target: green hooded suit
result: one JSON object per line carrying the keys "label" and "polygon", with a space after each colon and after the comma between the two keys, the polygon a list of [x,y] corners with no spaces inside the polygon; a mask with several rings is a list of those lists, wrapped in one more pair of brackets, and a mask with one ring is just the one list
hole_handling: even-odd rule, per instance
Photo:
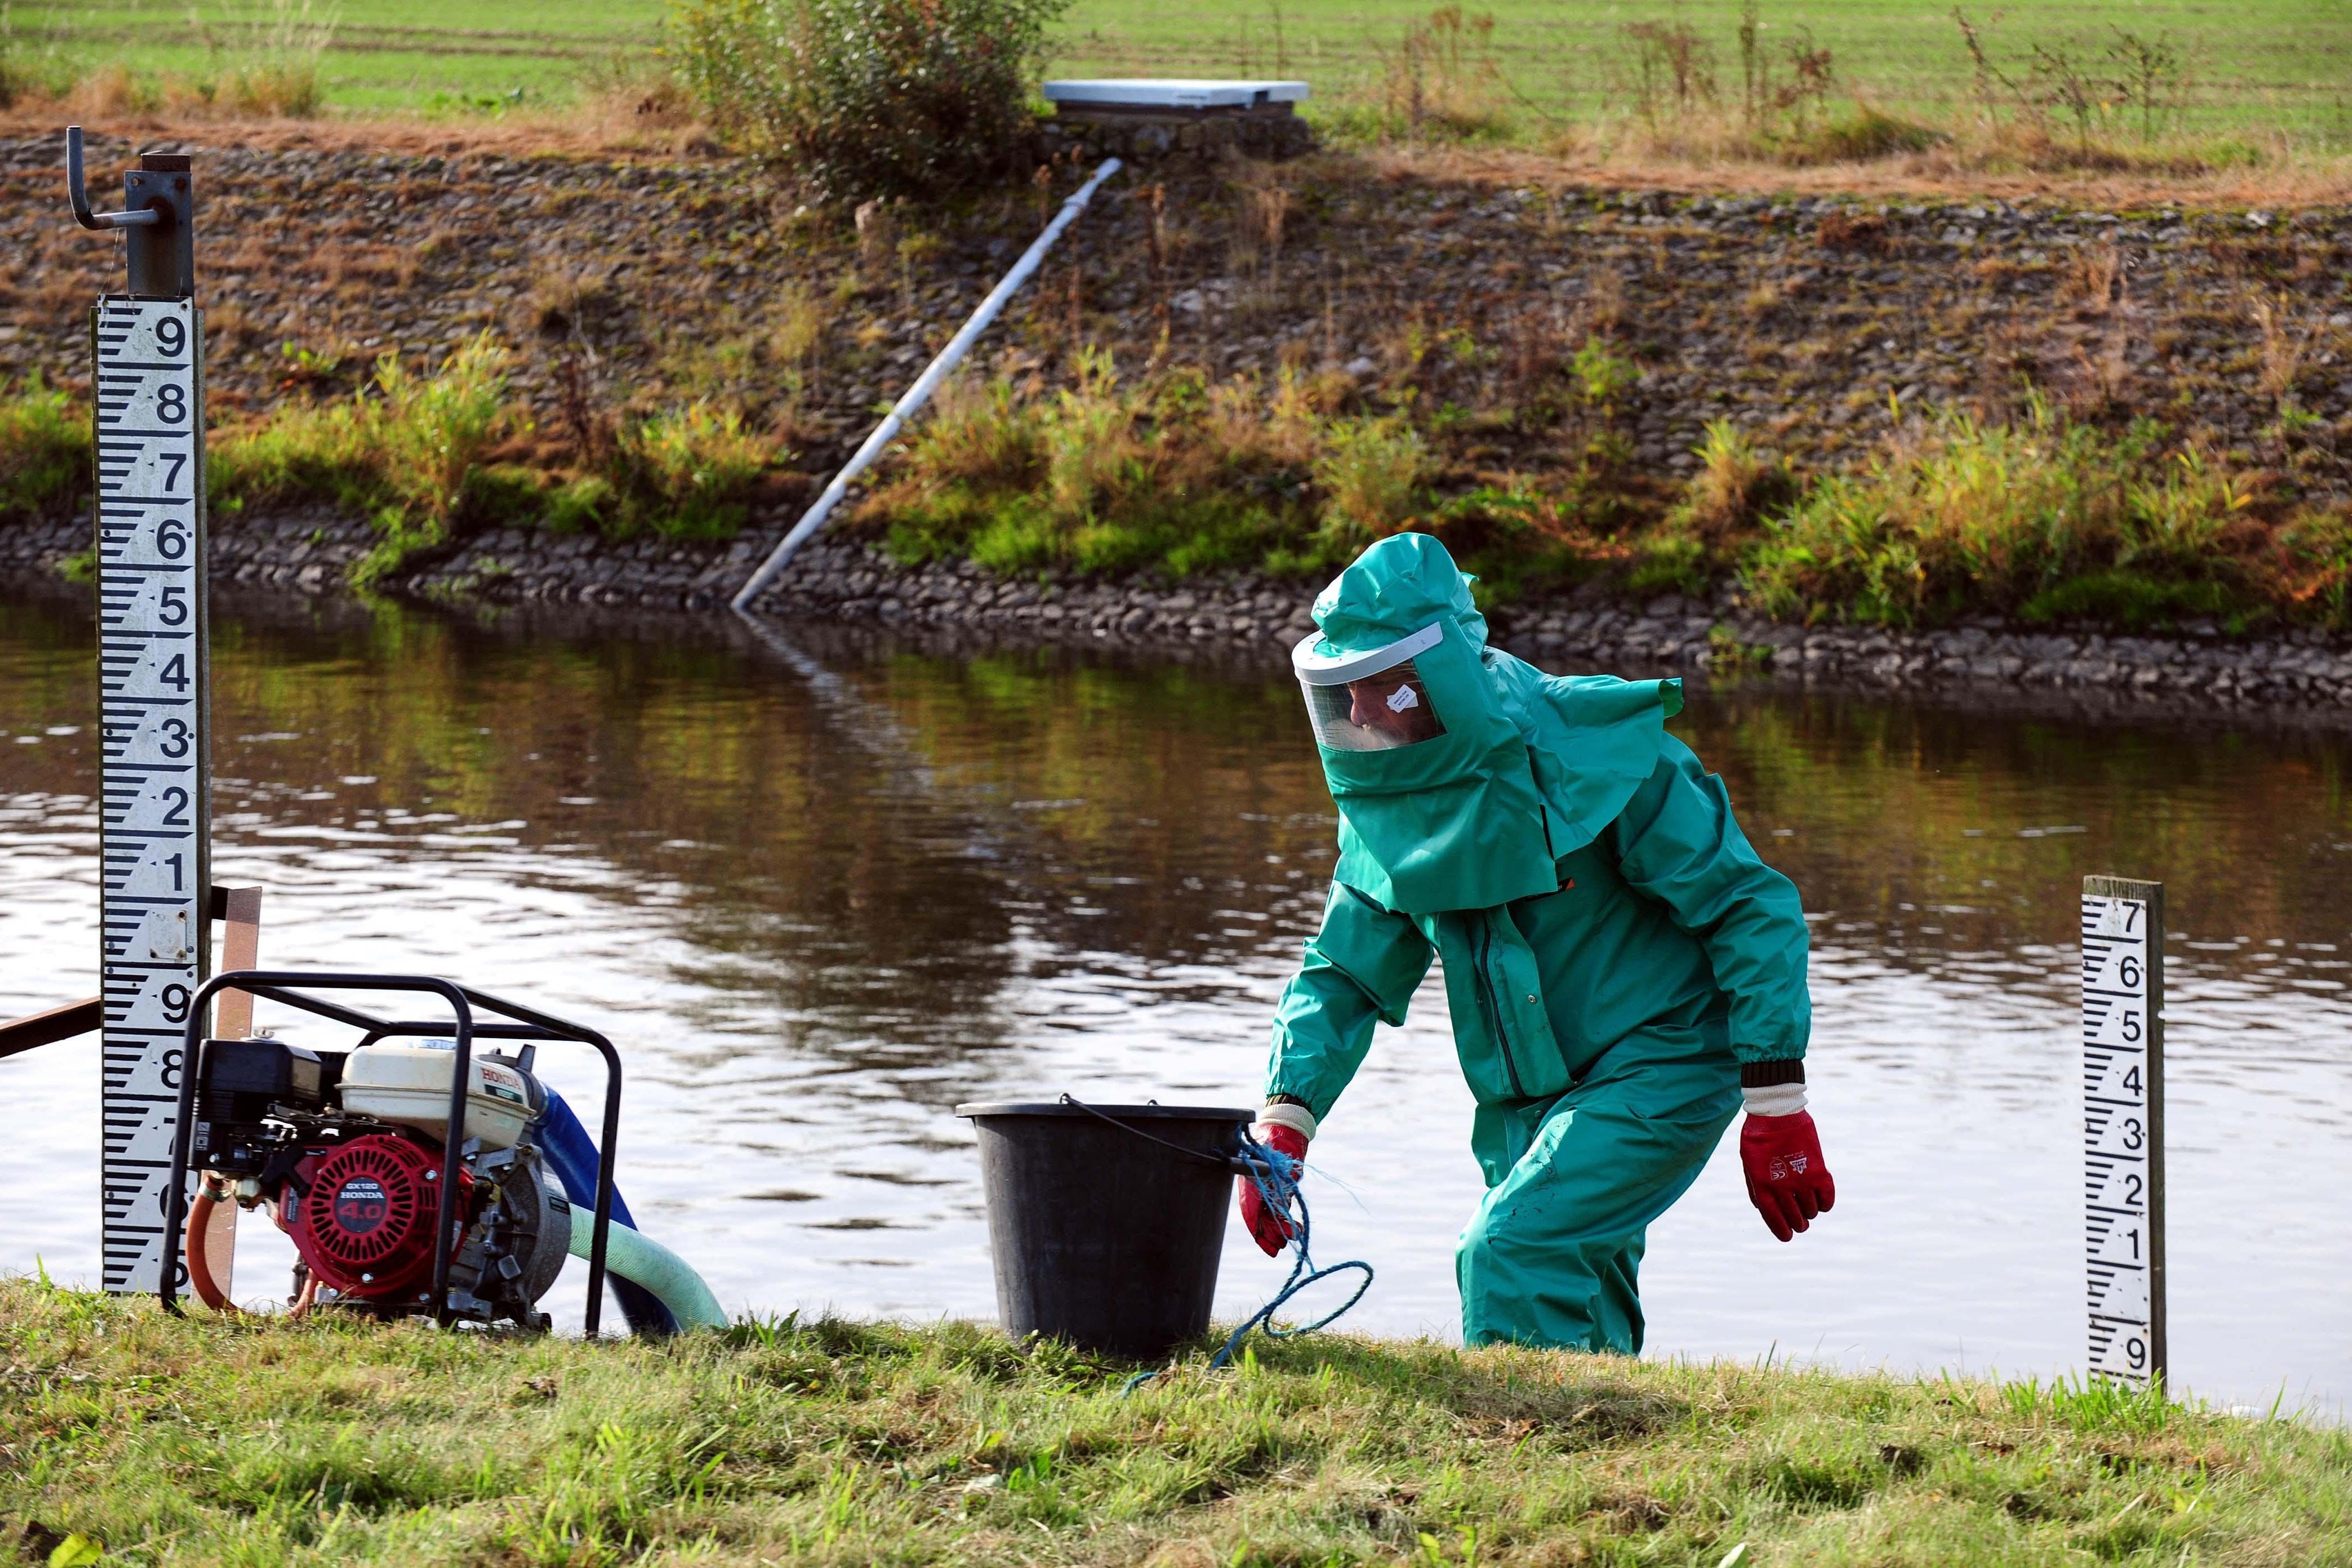
{"label": "green hooded suit", "polygon": [[1663,725],[1682,706],[1679,682],[1550,676],[1486,643],[1486,626],[1453,559],[1433,538],[1405,533],[1369,548],[1315,602],[1319,635],[1300,655],[1336,659],[1384,647],[1435,623],[1444,636],[1413,661],[1444,733],[1386,751],[1319,748],[1340,818],[1339,862],[1322,921],[1276,1015],[1267,1090],[1325,1117],[1364,1059],[1377,1020],[1399,1025],[1433,956],[1440,959],[1462,1069],[1477,1103],[1472,1145],[1489,1187],[1456,1252],[1465,1340],[1636,1354],[1643,1333],[1636,1279],[1647,1226],[1689,1187],[1740,1103],[1740,1064],[1801,1059],[1809,1033],[1806,928],[1793,884],[1759,860],[1734,820],[1723,785]]}

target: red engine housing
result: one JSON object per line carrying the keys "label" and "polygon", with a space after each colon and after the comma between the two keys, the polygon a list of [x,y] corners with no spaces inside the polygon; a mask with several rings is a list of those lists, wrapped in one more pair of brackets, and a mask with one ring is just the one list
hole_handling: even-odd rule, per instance
{"label": "red engine housing", "polygon": [[[378,1133],[309,1153],[296,1167],[288,1196],[299,1192],[286,1228],[302,1260],[320,1283],[347,1297],[387,1301],[415,1298],[430,1289],[435,1229],[440,1212],[440,1151],[404,1137]],[[474,1177],[460,1168],[460,1203],[469,1197]]]}

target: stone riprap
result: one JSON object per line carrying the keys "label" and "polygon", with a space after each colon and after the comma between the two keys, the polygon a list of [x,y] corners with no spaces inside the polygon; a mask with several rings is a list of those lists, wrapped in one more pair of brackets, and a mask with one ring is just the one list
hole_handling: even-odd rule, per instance
{"label": "stone riprap", "polygon": [[[2015,414],[2026,393],[2105,423],[2142,412],[2268,476],[2280,493],[2322,501],[2352,496],[2352,211],[2095,207],[2073,200],[1893,199],[1585,187],[1524,178],[1437,178],[1331,155],[1204,170],[1178,159],[1109,184],[1044,276],[984,341],[976,368],[1050,389],[1085,344],[1106,348],[1130,376],[1154,362],[1268,383],[1285,368],[1347,381],[1353,407],[1429,410],[1440,497],[1573,475],[1600,423],[1632,454],[1629,505],[1660,508],[1677,493],[1706,421],[1727,418],[1815,474],[1851,461],[1882,436],[1894,410],[1952,401]],[[512,345],[520,431],[500,459],[562,469],[572,416],[716,400],[786,433],[795,467],[736,541],[707,544],[468,526],[387,589],[479,600],[672,611],[721,606],[807,495],[847,455],[1085,172],[1085,156],[1061,158],[1055,180],[928,214],[895,209],[860,235],[850,212],[801,206],[753,166],[729,161],[386,153],[191,145],[205,183],[201,280],[215,423],[359,391],[383,351],[422,367],[484,328]],[[1544,659],[1642,667],[1738,667],[1811,681],[2130,691],[2323,708],[2352,703],[2344,644],[2311,632],[2236,641],[2200,626],[2167,639],[1975,624],[1921,634],[1767,623],[1717,600],[1524,602],[1495,617],[1503,643]],[[786,612],[1003,634],[1267,649],[1300,632],[1309,585],[1232,575],[1181,582],[1000,582],[970,564],[905,570],[857,541],[829,538],[803,557],[769,603]],[[0,286],[0,378],[87,383],[87,302],[120,273],[112,242],[62,226],[57,140],[0,141],[0,239],[22,263]],[[334,592],[373,539],[362,522],[315,514],[215,520],[215,578],[304,592]],[[1633,382],[1550,425],[1512,412],[1573,382],[1568,361],[1596,338],[1639,371]],[[0,563],[40,575],[88,545],[86,523],[0,524]],[[128,144],[93,141],[93,168],[112,169]]]}
{"label": "stone riprap", "polygon": [[[1080,343],[1105,349],[1126,377],[1155,363],[1269,381],[1285,367],[1348,377],[1366,408],[1407,397],[1433,418],[1440,497],[1575,471],[1599,420],[1631,453],[1633,499],[1662,503],[1692,468],[1706,422],[1727,418],[1811,472],[1843,463],[1886,431],[1892,411],[1957,401],[2014,415],[2030,388],[2056,407],[2110,422],[2142,412],[2268,473],[2289,496],[2352,496],[2352,210],[2090,206],[2076,199],[1883,199],[1586,186],[1527,178],[1438,178],[1323,154],[1280,164],[1154,164],[1112,182],[974,357],[981,371],[1066,382]],[[541,461],[568,438],[567,387],[602,412],[716,399],[777,425],[813,479],[836,467],[1027,244],[1096,150],[1060,159],[1045,188],[995,192],[935,213],[892,207],[860,233],[850,211],[801,205],[755,165],[722,159],[630,160],[208,146],[193,141],[205,199],[200,271],[215,420],[259,414],[283,399],[339,397],[364,385],[381,352],[424,367],[486,328],[517,349],[512,381],[534,431],[510,455]],[[0,243],[21,263],[0,286],[0,378],[87,383],[87,302],[120,273],[112,241],[65,226],[57,140],[0,140]],[[1567,361],[1596,337],[1640,371],[1605,410],[1549,423],[1515,414],[1573,382]],[[91,167],[115,168],[129,144],[95,139]]]}
{"label": "stone riprap", "polygon": [[[1638,607],[1580,601],[1574,597],[1503,606],[1489,616],[1496,643],[1550,668],[1749,675],[1843,689],[1969,688],[1976,694],[2078,693],[2211,709],[2254,705],[2318,722],[2352,725],[2352,642],[2305,631],[2233,639],[2203,623],[2171,637],[2009,628],[1987,622],[1923,632],[1840,626],[1804,628],[1761,619],[1732,603],[1666,596]],[[910,567],[858,540],[819,538],[755,607],[764,616],[975,633],[993,642],[1090,643],[1214,654],[1283,668],[1286,647],[1313,628],[1307,608],[1318,583],[1234,573],[1170,585],[1139,581],[1003,580],[968,561]],[[608,542],[587,536],[508,529],[475,539],[421,570],[382,585],[387,591],[456,603],[574,605],[612,612],[724,612],[729,599],[788,525],[782,518],[730,543]],[[342,594],[349,571],[374,540],[367,525],[320,512],[215,524],[210,568],[215,584],[311,595]],[[53,585],[63,561],[89,547],[87,524],[57,523],[0,529],[0,573]]]}

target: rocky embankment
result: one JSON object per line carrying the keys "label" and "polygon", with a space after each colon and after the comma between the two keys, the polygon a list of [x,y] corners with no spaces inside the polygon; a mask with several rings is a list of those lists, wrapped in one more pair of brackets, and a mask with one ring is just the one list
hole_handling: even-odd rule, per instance
{"label": "rocky embankment", "polygon": [[[1440,495],[1577,469],[1601,422],[1661,493],[1691,470],[1705,423],[1727,418],[1810,470],[1837,464],[1885,432],[1895,407],[1953,402],[2014,415],[2031,394],[2078,416],[2115,422],[2139,412],[2272,473],[2286,495],[2352,495],[2352,211],[2088,206],[2080,200],[1862,199],[1421,176],[1325,154],[1282,163],[1142,162],[1110,183],[975,356],[982,371],[1066,381],[1083,346],[1105,350],[1123,377],[1170,366],[1269,383],[1286,368],[1375,408],[1406,401],[1427,415],[1441,462]],[[1093,154],[1076,148],[1042,185],[982,195],[941,211],[813,209],[782,195],[757,167],[727,161],[272,151],[190,143],[205,184],[208,383],[216,422],[362,387],[383,351],[424,366],[485,328],[517,348],[512,384],[531,427],[513,454],[558,463],[574,427],[613,413],[709,399],[774,425],[813,477],[836,466],[1018,254]],[[0,377],[87,382],[86,304],[120,269],[111,242],[62,225],[56,142],[0,140],[0,243],[23,263],[0,285]],[[1528,418],[1546,399],[1579,403],[1577,355],[1597,340],[1638,372],[1568,421]],[[92,144],[93,168],[110,168],[127,144]]]}
{"label": "rocky embankment", "polygon": [[[1927,632],[1784,625],[1745,612],[1727,596],[1714,602],[1670,596],[1626,606],[1572,595],[1506,606],[1489,617],[1496,643],[1549,668],[1642,673],[1702,672],[1844,689],[1965,688],[1975,700],[2075,695],[2108,706],[2156,703],[2170,708],[2262,706],[2276,716],[2352,726],[2352,642],[2305,632],[2234,639],[2204,623],[2168,637],[2005,627],[1990,621]],[[822,538],[803,550],[757,608],[761,614],[976,633],[986,641],[1108,644],[1216,655],[1282,669],[1287,646],[1310,630],[1315,582],[1226,573],[1181,583],[994,579],[970,561],[908,568],[856,539]],[[783,517],[727,544],[626,543],[514,529],[480,537],[385,591],[462,605],[572,604],[614,612],[723,612],[723,607],[790,523]],[[333,594],[373,539],[365,525],[321,514],[228,522],[213,530],[211,569],[215,584]],[[0,529],[0,574],[56,580],[58,565],[88,544],[86,526],[60,524]]]}
{"label": "rocky embankment", "polygon": [[[1601,438],[1622,455],[1626,506],[1660,507],[1677,492],[1706,421],[1727,419],[1811,473],[1846,463],[1881,438],[1895,411],[1946,402],[2020,418],[2036,402],[2110,424],[2143,413],[2263,475],[2272,495],[2320,501],[2352,495],[2352,212],[2094,207],[2074,200],[1850,199],[1426,177],[1326,155],[1278,164],[1147,164],[1114,182],[976,355],[975,370],[1048,390],[1097,348],[1125,373],[1192,367],[1209,383],[1304,373],[1340,406],[1425,413],[1440,497],[1577,476]],[[1017,254],[1086,161],[1065,157],[1053,179],[936,212],[814,210],[781,198],[756,169],[723,161],[365,154],[193,145],[207,193],[202,277],[215,423],[257,416],[285,400],[348,397],[386,351],[421,367],[485,328],[512,345],[517,433],[503,458],[562,469],[572,441],[621,413],[712,401],[769,425],[790,445],[803,491],[832,471]],[[1502,642],[1552,664],[1734,668],[1804,680],[2157,693],[2322,709],[2352,704],[2352,651],[2315,632],[2237,641],[2200,625],[2167,639],[1979,623],[1924,634],[1770,624],[1725,601],[1614,602],[1585,593],[1498,613]],[[1310,585],[1237,574],[1167,581],[998,581],[971,564],[902,569],[852,538],[809,550],[768,602],[779,612],[1038,637],[1266,648],[1300,632]],[[790,520],[770,512],[728,544],[605,539],[522,525],[468,530],[388,589],[445,597],[678,610],[720,606]],[[87,382],[85,306],[120,267],[109,244],[60,226],[57,145],[0,141],[0,237],[25,264],[0,285],[0,377]],[[334,592],[368,540],[363,524],[325,515],[217,520],[215,579]],[[42,573],[87,545],[82,524],[0,526],[0,564]],[[1609,387],[1584,390],[1580,356],[1603,344]]]}

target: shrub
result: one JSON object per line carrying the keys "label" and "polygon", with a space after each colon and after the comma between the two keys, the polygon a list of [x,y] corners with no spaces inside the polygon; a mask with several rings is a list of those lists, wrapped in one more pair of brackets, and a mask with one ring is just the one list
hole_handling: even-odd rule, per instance
{"label": "shrub", "polygon": [[[614,445],[613,489],[620,499],[611,531],[626,535],[645,527],[671,538],[730,538],[747,517],[749,497],[761,475],[780,456],[775,442],[745,430],[740,413],[698,402],[682,410],[656,413],[624,426]],[[583,498],[576,482],[571,495],[575,505]]]}
{"label": "shrub", "polygon": [[17,392],[0,385],[0,520],[34,519],[63,511],[87,486],[94,469],[93,440],[87,409],[77,407],[66,391],[50,388],[37,371]]}
{"label": "shrub", "polygon": [[1777,150],[1781,162],[1801,166],[1819,163],[1874,161],[1904,153],[1922,152],[1949,139],[1943,134],[1927,127],[1890,116],[1867,105],[1857,105],[1853,114],[1822,122],[1786,140]]}
{"label": "shrub", "polygon": [[854,200],[879,194],[927,194],[1006,172],[1026,145],[1029,89],[1042,64],[1049,28],[1068,0],[686,0],[672,13],[672,48],[679,75],[719,132],[757,154],[789,164],[799,176],[827,196]]}
{"label": "shrub", "polygon": [[1323,535],[1334,544],[1351,549],[1395,530],[1412,517],[1433,465],[1425,440],[1401,414],[1334,421],[1325,434],[1323,450],[1314,465],[1315,481],[1328,497],[1324,510]]}

